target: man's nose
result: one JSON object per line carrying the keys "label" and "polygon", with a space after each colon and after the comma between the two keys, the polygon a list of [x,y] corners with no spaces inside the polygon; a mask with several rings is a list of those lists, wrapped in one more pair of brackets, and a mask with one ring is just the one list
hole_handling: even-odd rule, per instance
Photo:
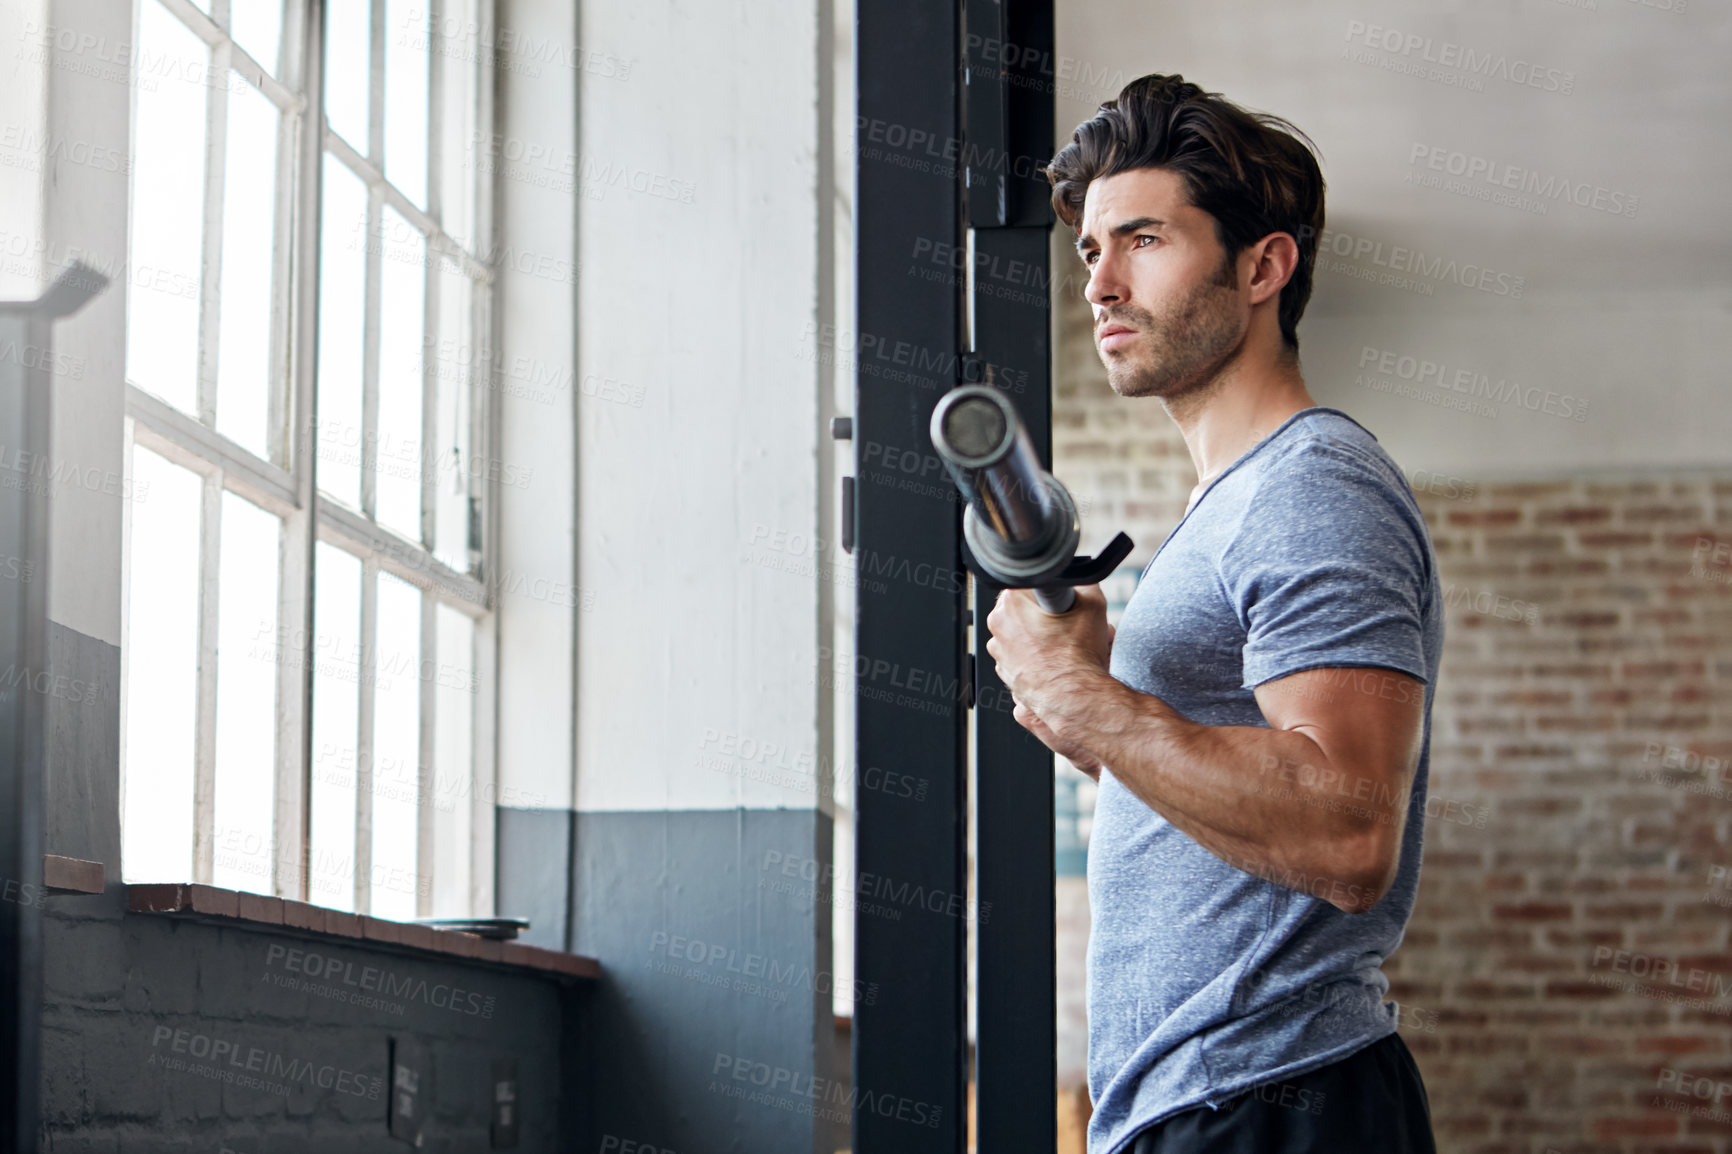
{"label": "man's nose", "polygon": [[1083,294],[1088,302],[1097,307],[1115,303],[1123,303],[1129,298],[1128,287],[1122,281],[1117,269],[1117,263],[1102,253],[1093,266]]}

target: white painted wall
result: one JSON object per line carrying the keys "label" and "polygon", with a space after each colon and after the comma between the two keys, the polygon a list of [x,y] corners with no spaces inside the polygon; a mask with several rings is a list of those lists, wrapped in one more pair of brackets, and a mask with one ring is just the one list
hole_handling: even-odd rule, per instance
{"label": "white painted wall", "polygon": [[[128,153],[130,90],[125,80],[98,66],[101,53],[132,41],[130,5],[87,6],[67,0],[0,0],[0,36],[10,47],[0,112],[0,299],[27,299],[37,295],[76,257],[111,275],[111,285],[91,303],[54,327],[55,362],[67,371],[51,373],[54,405],[50,463],[57,477],[51,491],[49,616],[56,622],[114,646],[121,641],[121,547],[128,178],[120,162]],[[88,38],[68,52],[53,30],[64,26]],[[5,432],[0,438],[16,452],[15,437]]]}
{"label": "white painted wall", "polygon": [[[16,60],[0,86],[5,98],[0,114],[0,300],[33,299],[43,286],[39,256],[33,251],[35,239],[41,235],[42,190],[41,165],[36,158],[36,145],[46,130],[46,70],[37,64]],[[0,0],[0,43],[23,46],[27,31],[44,27],[48,0]]]}
{"label": "white painted wall", "polygon": [[[1564,469],[1719,464],[1732,460],[1732,410],[1725,400],[1732,311],[1732,152],[1726,132],[1732,89],[1724,63],[1732,46],[1732,10],[1691,0],[1529,0],[1516,6],[1429,2],[1393,7],[1346,0],[1250,0],[1224,8],[1156,0],[1058,0],[1059,142],[1129,79],[1148,72],[1177,72],[1242,104],[1288,117],[1313,137],[1323,154],[1332,244],[1346,244],[1348,268],[1380,276],[1400,247],[1491,271],[1490,292],[1420,275],[1432,295],[1360,280],[1351,272],[1323,271],[1300,333],[1306,378],[1320,403],[1343,408],[1371,428],[1404,466],[1478,475],[1532,475]],[[1354,383],[1367,348],[1445,365],[1447,381],[1463,370],[1528,386],[1589,402],[1583,421],[1492,403],[1493,417],[1470,415]],[[1410,177],[1444,177],[1477,157],[1495,166],[1602,190],[1599,210],[1545,198],[1545,215],[1409,182]],[[1538,87],[1482,76],[1483,90],[1393,71],[1406,65],[1434,69],[1460,80],[1469,74],[1438,64],[1468,51],[1506,60],[1512,76],[1539,67]],[[1634,199],[1634,217],[1605,211]],[[1469,187],[1493,192],[1482,171]],[[1427,167],[1437,147],[1442,172]]]}
{"label": "white painted wall", "polygon": [[497,11],[499,133],[482,133],[471,160],[493,171],[497,253],[494,307],[498,319],[494,378],[499,429],[495,453],[505,483],[498,487],[499,528],[496,607],[499,643],[498,778],[502,803],[523,808],[570,808],[573,796],[574,622],[584,602],[575,582],[574,317],[576,306],[576,132],[577,70],[565,64],[578,35],[575,6],[531,0],[499,0]]}
{"label": "white painted wall", "polygon": [[591,58],[629,61],[626,79],[600,65],[580,75],[581,150],[579,339],[579,573],[595,604],[579,623],[578,807],[587,810],[814,807],[813,772],[830,739],[818,707],[819,640],[828,645],[814,570],[820,501],[836,501],[835,490],[819,484],[829,445],[820,394],[828,381],[809,353],[832,255],[821,225],[819,198],[834,194],[820,139],[819,4],[736,1],[696,6],[652,3],[584,6],[581,45]]}

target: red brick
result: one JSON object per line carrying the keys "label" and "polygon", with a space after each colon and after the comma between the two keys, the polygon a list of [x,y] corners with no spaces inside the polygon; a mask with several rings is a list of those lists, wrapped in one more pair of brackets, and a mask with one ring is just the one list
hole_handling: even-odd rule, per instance
{"label": "red brick", "polygon": [[1502,527],[1519,523],[1522,515],[1520,509],[1508,508],[1481,510],[1451,510],[1446,514],[1445,521],[1449,526],[1484,527]]}
{"label": "red brick", "polygon": [[1624,728],[1655,731],[1672,732],[1686,729],[1697,730],[1709,728],[1711,716],[1705,713],[1684,713],[1653,715],[1632,712],[1625,719]]}
{"label": "red brick", "polygon": [[1654,536],[1652,532],[1625,530],[1623,531],[1581,532],[1577,538],[1579,544],[1585,548],[1594,549],[1628,549],[1648,547],[1654,544]]}
{"label": "red brick", "polygon": [[1641,920],[1658,919],[1664,914],[1664,907],[1658,903],[1652,904],[1625,903],[1619,904],[1599,904],[1590,902],[1585,905],[1584,916],[1591,919],[1613,921],[1624,923]]}
{"label": "red brick", "polygon": [[408,923],[399,923],[398,928],[399,942],[403,945],[428,950],[438,950],[438,944],[435,939],[440,936],[440,932],[426,926]]}
{"label": "red brick", "polygon": [[1536,525],[1566,524],[1571,525],[1598,524],[1609,521],[1613,514],[1608,506],[1568,506],[1545,509],[1536,513],[1533,520]]}
{"label": "red brick", "polygon": [[234,918],[239,916],[239,896],[235,891],[207,885],[194,884],[187,887],[188,904],[186,908],[192,912],[216,916]]}
{"label": "red brick", "polygon": [[256,894],[242,891],[237,893],[238,917],[244,920],[274,925],[284,925],[283,901],[276,897]]}
{"label": "red brick", "polygon": [[1552,745],[1540,743],[1498,745],[1493,752],[1494,758],[1500,761],[1563,760],[1571,759],[1574,750],[1568,745]]}
{"label": "red brick", "polygon": [[1423,859],[1423,871],[1428,872],[1455,869],[1465,869],[1476,870],[1484,867],[1484,854],[1476,851],[1444,851],[1429,844],[1424,848]]}
{"label": "red brick", "polygon": [[1494,857],[1493,868],[1500,869],[1524,868],[1545,869],[1572,869],[1576,866],[1578,854],[1571,851],[1512,850],[1498,850]]}
{"label": "red brick", "polygon": [[1489,534],[1482,539],[1485,549],[1492,554],[1503,553],[1562,553],[1566,543],[1564,536],[1552,534],[1535,534],[1513,535]]}
{"label": "red brick", "polygon": [[1705,512],[1700,505],[1657,505],[1627,506],[1622,511],[1623,519],[1629,523],[1651,523],[1664,521],[1677,522],[1702,521]]}
{"label": "red brick", "polygon": [[1533,931],[1526,928],[1499,926],[1495,927],[1475,927],[1451,932],[1448,936],[1450,946],[1461,949],[1478,950],[1493,947],[1508,949],[1526,949],[1533,945]]}
{"label": "red brick", "polygon": [[1514,905],[1499,905],[1493,907],[1493,916],[1502,920],[1535,921],[1550,921],[1567,920],[1573,916],[1573,908],[1568,904],[1552,904],[1533,902]]}
{"label": "red brick", "polygon": [[1552,797],[1548,798],[1526,798],[1498,799],[1495,803],[1496,813],[1501,817],[1557,817],[1561,815],[1572,816],[1581,813],[1583,801],[1581,797]]}
{"label": "red brick", "polygon": [[1549,957],[1538,955],[1520,955],[1503,959],[1499,964],[1499,969],[1511,972],[1542,974],[1556,974],[1575,973],[1579,967],[1577,961],[1571,958]]}
{"label": "red brick", "polygon": [[1472,1054],[1525,1053],[1529,1047],[1529,1038],[1519,1035],[1507,1036],[1476,1034],[1446,1036],[1444,1048],[1446,1052]]}
{"label": "red brick", "polygon": [[1574,486],[1570,481],[1526,481],[1489,483],[1480,492],[1485,499],[1531,501],[1563,496],[1571,493]]}
{"label": "red brick", "polygon": [[1643,663],[1629,662],[1624,663],[1620,671],[1622,677],[1627,680],[1633,680],[1653,678],[1702,677],[1706,674],[1704,664],[1701,660],[1681,661],[1672,660]]}
{"label": "red brick", "polygon": [[1579,876],[1559,877],[1549,876],[1542,879],[1538,887],[1541,893],[1554,894],[1564,893],[1573,894],[1602,894],[1614,891],[1618,888],[1616,882],[1609,878],[1598,876]]}
{"label": "red brick", "polygon": [[102,894],[106,885],[104,863],[54,854],[43,854],[43,884],[46,889],[73,893]]}
{"label": "red brick", "polygon": [[1458,998],[1472,1000],[1533,1000],[1536,996],[1536,988],[1531,985],[1519,985],[1475,979],[1458,981],[1455,985],[1455,993]]}
{"label": "red brick", "polygon": [[362,937],[368,940],[397,944],[401,942],[401,923],[369,916],[361,916]]}
{"label": "red brick", "polygon": [[187,907],[187,886],[180,884],[129,884],[127,888],[128,908],[134,912],[175,912]]}
{"label": "red brick", "polygon": [[1548,624],[1573,630],[1588,629],[1616,628],[1620,625],[1622,618],[1620,612],[1603,610],[1595,611],[1584,610],[1549,614],[1544,618]]}
{"label": "red brick", "polygon": [[1578,1007],[1561,1008],[1549,1007],[1541,1008],[1503,1005],[1495,1007],[1490,1016],[1492,1022],[1500,1027],[1512,1025],[1527,1028],[1539,1026],[1551,1027],[1577,1024],[1582,1016]]}
{"label": "red brick", "polygon": [[1543,932],[1543,938],[1546,944],[1553,947],[1566,948],[1601,945],[1621,948],[1625,942],[1622,930],[1598,929],[1571,930],[1556,928],[1549,928]]}
{"label": "red brick", "polygon": [[1596,663],[1575,663],[1573,664],[1543,664],[1534,666],[1532,670],[1533,676],[1537,678],[1565,678],[1573,680],[1599,679],[1610,679],[1614,673],[1610,664]]}
{"label": "red brick", "polygon": [[363,935],[362,917],[356,914],[334,910],[325,910],[325,929],[327,933],[360,939]]}
{"label": "red brick", "polygon": [[327,912],[324,908],[292,900],[284,900],[283,905],[283,924],[290,927],[319,932],[326,932],[326,916]]}
{"label": "red brick", "polygon": [[1557,998],[1595,1000],[1605,1000],[1622,995],[1622,991],[1610,987],[1588,982],[1551,981],[1546,984],[1543,992],[1546,999]]}
{"label": "red brick", "polygon": [[1696,1035],[1669,1035],[1669,1036],[1638,1038],[1636,1042],[1637,1052],[1652,1052],[1672,1055],[1721,1052],[1724,1048],[1724,1040]]}

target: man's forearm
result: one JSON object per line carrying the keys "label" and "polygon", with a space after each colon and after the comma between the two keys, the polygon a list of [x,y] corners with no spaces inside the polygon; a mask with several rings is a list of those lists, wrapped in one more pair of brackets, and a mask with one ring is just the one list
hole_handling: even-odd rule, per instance
{"label": "man's forearm", "polygon": [[1321,896],[1317,886],[1341,886],[1379,896],[1384,881],[1374,864],[1378,839],[1389,835],[1388,824],[1406,812],[1405,798],[1372,798],[1308,736],[1300,731],[1248,726],[1208,726],[1189,721],[1157,697],[1135,691],[1105,673],[1086,671],[1075,676],[1038,711],[1058,736],[1085,748],[1141,800],[1213,854],[1246,872]]}

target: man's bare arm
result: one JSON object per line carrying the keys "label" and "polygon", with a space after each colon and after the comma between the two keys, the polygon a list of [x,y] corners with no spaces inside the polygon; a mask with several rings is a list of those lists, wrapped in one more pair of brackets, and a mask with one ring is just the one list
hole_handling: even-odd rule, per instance
{"label": "man's bare arm", "polygon": [[1422,743],[1424,684],[1409,676],[1381,668],[1344,667],[1304,671],[1257,687],[1254,694],[1270,728],[1202,725],[1187,720],[1158,698],[1137,692],[1103,672],[1078,668],[1028,704],[1062,744],[1087,751],[1149,806],[1223,860],[1248,872],[1309,893],[1353,914],[1370,908],[1386,893],[1396,874],[1409,794]]}

